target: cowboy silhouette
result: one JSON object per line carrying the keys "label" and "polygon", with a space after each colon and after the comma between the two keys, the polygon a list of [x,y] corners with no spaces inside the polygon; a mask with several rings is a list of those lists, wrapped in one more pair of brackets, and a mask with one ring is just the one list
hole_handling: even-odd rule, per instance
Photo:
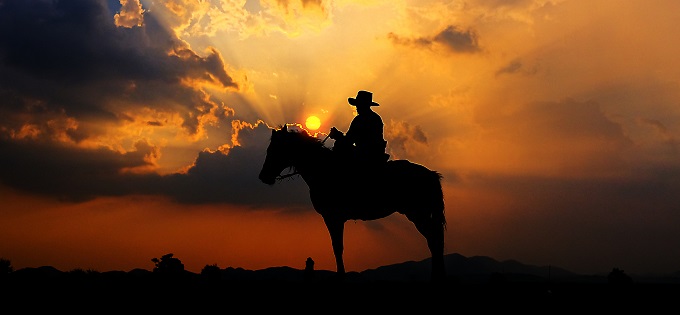
{"label": "cowboy silhouette", "polygon": [[389,154],[385,153],[387,141],[383,139],[383,122],[380,116],[370,108],[374,106],[380,105],[372,100],[372,92],[360,90],[355,98],[348,98],[349,104],[356,107],[357,115],[354,117],[346,134],[344,134],[335,127],[332,127],[328,137],[336,141],[333,147],[334,152],[338,153],[344,157],[349,157],[351,161],[355,162],[362,166],[376,166],[386,162],[389,158]]}

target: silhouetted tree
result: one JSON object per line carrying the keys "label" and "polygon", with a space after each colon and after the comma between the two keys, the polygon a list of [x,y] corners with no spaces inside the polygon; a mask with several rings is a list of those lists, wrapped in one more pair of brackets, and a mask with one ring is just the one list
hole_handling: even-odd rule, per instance
{"label": "silhouetted tree", "polygon": [[156,265],[152,272],[167,273],[180,273],[184,271],[184,264],[178,259],[174,257],[172,253],[164,254],[160,259],[154,257],[151,261]]}
{"label": "silhouetted tree", "polygon": [[624,271],[618,268],[613,268],[613,270],[607,275],[608,283],[613,284],[625,284],[632,283],[632,279],[630,276],[626,275]]}
{"label": "silhouetted tree", "polygon": [[76,268],[66,272],[66,274],[70,280],[80,280],[91,279],[99,274],[99,272],[91,269],[85,270],[81,268]]}
{"label": "silhouetted tree", "polygon": [[13,272],[13,268],[10,260],[4,258],[0,258],[0,277],[4,277]]}
{"label": "silhouetted tree", "polygon": [[210,265],[206,265],[201,271],[201,276],[207,279],[212,280],[219,280],[221,277],[221,271],[217,264],[214,264]]}

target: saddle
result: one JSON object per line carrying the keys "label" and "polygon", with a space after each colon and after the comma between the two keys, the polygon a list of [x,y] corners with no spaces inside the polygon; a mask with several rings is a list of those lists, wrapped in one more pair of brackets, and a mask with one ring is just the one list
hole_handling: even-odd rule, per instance
{"label": "saddle", "polygon": [[360,157],[356,155],[336,154],[333,165],[337,168],[337,175],[346,179],[347,184],[362,187],[370,187],[375,185],[382,177],[385,167],[390,156],[389,154],[384,153],[378,156],[364,157]]}

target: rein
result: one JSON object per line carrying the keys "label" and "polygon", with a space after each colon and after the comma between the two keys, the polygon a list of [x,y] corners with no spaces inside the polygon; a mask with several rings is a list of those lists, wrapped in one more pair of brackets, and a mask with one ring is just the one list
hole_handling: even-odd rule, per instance
{"label": "rein", "polygon": [[280,180],[278,181],[297,175],[299,175],[299,172],[296,171],[291,173],[283,175],[280,175],[276,177],[276,180]]}

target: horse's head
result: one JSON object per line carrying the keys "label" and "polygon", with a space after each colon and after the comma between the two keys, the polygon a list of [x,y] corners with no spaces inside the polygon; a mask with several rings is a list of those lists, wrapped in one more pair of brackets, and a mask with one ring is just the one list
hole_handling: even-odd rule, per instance
{"label": "horse's head", "polygon": [[267,149],[266,157],[261,171],[258,178],[263,182],[270,185],[274,184],[276,180],[284,169],[289,168],[295,169],[296,173],[302,168],[308,169],[313,168],[317,169],[327,161],[326,157],[331,153],[330,149],[323,146],[323,142],[310,134],[305,129],[289,131],[285,124],[281,129],[273,129],[270,143]]}
{"label": "horse's head", "polygon": [[278,177],[284,169],[292,167],[293,163],[291,156],[292,147],[289,144],[289,133],[286,125],[279,130],[273,129],[270,143],[267,149],[266,157],[263,166],[259,175],[259,179],[266,184],[273,185]]}

